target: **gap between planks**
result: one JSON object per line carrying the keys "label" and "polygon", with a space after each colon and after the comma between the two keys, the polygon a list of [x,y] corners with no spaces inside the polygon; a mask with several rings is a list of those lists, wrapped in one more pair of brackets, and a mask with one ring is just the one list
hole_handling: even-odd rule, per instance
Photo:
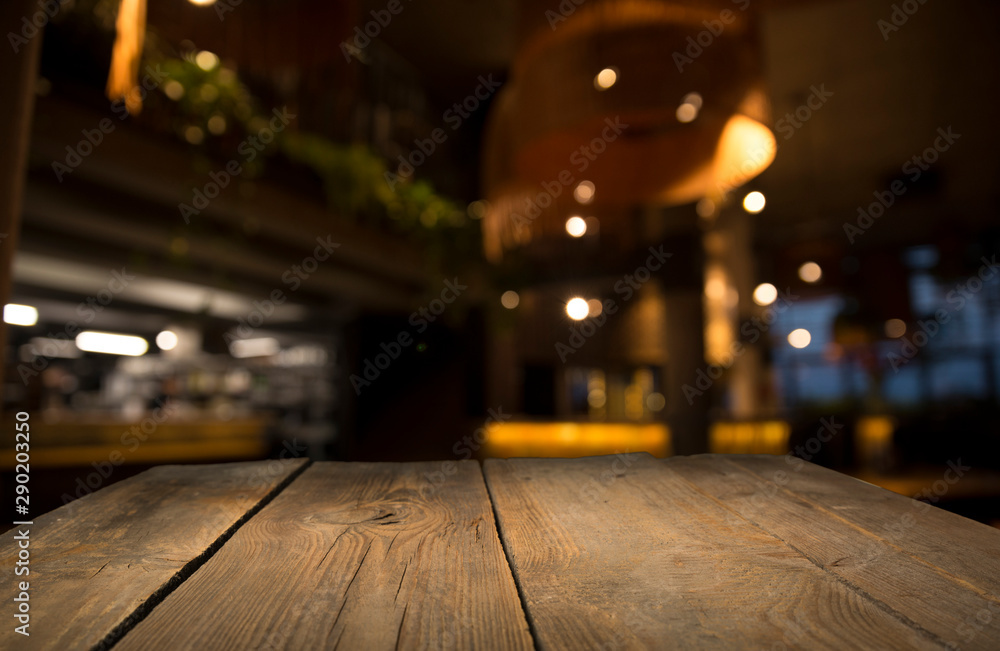
{"label": "gap between planks", "polygon": [[241,527],[272,501],[313,464],[311,458],[304,462],[248,510],[199,555],[192,559],[116,626],[99,642],[92,647],[90,651],[109,651],[126,635],[143,620],[165,599],[181,585],[224,546]]}
{"label": "gap between planks", "polygon": [[498,537],[504,556],[508,571],[513,579],[524,616],[528,626],[529,632],[534,649],[540,649],[539,638],[534,617],[528,606],[525,594],[518,574],[514,569],[511,554],[499,516],[496,503],[490,483],[486,478],[481,460],[479,466],[490,504]]}

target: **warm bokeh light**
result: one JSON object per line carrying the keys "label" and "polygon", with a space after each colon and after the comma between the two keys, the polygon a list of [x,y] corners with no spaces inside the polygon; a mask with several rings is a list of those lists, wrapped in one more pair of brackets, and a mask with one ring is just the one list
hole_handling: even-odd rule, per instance
{"label": "warm bokeh light", "polygon": [[772,304],[777,298],[778,293],[774,285],[767,283],[762,283],[756,287],[753,293],[753,299],[756,304],[762,306],[766,306]]}
{"label": "warm bokeh light", "polygon": [[618,78],[618,74],[616,69],[609,67],[601,70],[594,78],[594,84],[597,89],[604,90],[611,88],[616,82]]}
{"label": "warm bokeh light", "polygon": [[11,325],[32,326],[37,323],[38,315],[37,309],[31,306],[16,304],[5,304],[3,315],[4,322]]}
{"label": "warm bokeh light", "polygon": [[698,92],[693,92],[686,94],[682,101],[683,104],[689,104],[693,106],[696,110],[700,110],[703,105],[703,98]]}
{"label": "warm bokeh light", "polygon": [[589,313],[589,306],[587,300],[577,297],[569,301],[566,306],[566,312],[569,317],[574,320],[581,320],[587,317]]}
{"label": "warm bokeh light", "polygon": [[520,299],[518,293],[512,290],[508,290],[503,293],[500,300],[503,307],[507,309],[515,309],[519,304]]}
{"label": "warm bokeh light", "polygon": [[156,345],[162,350],[173,350],[178,345],[178,336],[173,332],[169,330],[164,330],[157,334],[155,341]]}
{"label": "warm bokeh light", "polygon": [[726,295],[726,284],[724,278],[720,274],[707,279],[705,285],[704,292],[707,297],[716,300],[723,300]]}
{"label": "warm bokeh light", "polygon": [[630,424],[626,423],[524,422],[513,421],[491,426],[483,448],[483,456],[490,457],[531,456],[536,457],[577,457],[620,453],[624,450],[633,451],[644,451],[658,457],[669,456],[672,452],[669,428],[663,423]]}
{"label": "warm bokeh light", "polygon": [[811,334],[807,329],[799,328],[790,332],[787,338],[790,345],[795,348],[800,349],[807,347],[811,341]]}
{"label": "warm bokeh light", "polygon": [[788,444],[791,428],[787,422],[775,420],[771,421],[737,422],[716,422],[709,429],[709,452],[716,454],[785,454],[789,449]]}
{"label": "warm bokeh light", "polygon": [[603,311],[603,305],[600,299],[591,299],[587,301],[588,309],[588,316],[595,317],[600,316]]}
{"label": "warm bokeh light", "polygon": [[818,282],[822,276],[822,269],[816,262],[807,262],[799,267],[798,272],[799,278],[805,282],[812,283]]}
{"label": "warm bokeh light", "polygon": [[716,205],[714,201],[706,197],[697,202],[696,207],[696,212],[700,218],[709,218],[715,213]]}
{"label": "warm bokeh light", "polygon": [[216,0],[187,0],[192,4],[198,6],[209,6],[215,4]]}
{"label": "warm bokeh light", "polygon": [[595,409],[599,409],[604,407],[606,403],[606,394],[605,390],[595,389],[588,392],[588,396],[587,400],[589,406]]}
{"label": "warm bokeh light", "polygon": [[198,67],[207,72],[213,70],[219,63],[219,57],[215,54],[207,50],[203,50],[198,52],[195,58],[195,62]]}
{"label": "warm bokeh light", "polygon": [[223,116],[217,114],[210,117],[207,123],[208,130],[215,135],[220,135],[226,131],[227,123]]}
{"label": "warm bokeh light", "polygon": [[666,406],[666,400],[662,393],[654,392],[648,395],[646,399],[646,405],[649,410],[655,412],[661,411]]}
{"label": "warm bokeh light", "polygon": [[743,201],[743,208],[748,212],[752,214],[756,214],[762,211],[767,203],[765,197],[760,191],[753,191],[746,195]]}
{"label": "warm bokeh light", "polygon": [[472,219],[481,219],[486,215],[487,209],[487,205],[485,201],[481,200],[477,200],[470,203],[467,208],[467,214]]}
{"label": "warm bokeh light", "polygon": [[191,144],[198,145],[204,140],[204,132],[200,127],[192,125],[185,128],[184,135],[185,140]]}
{"label": "warm bokeh light", "polygon": [[737,114],[729,119],[720,137],[713,165],[713,174],[716,188],[722,192],[728,192],[741,186],[760,174],[773,162],[777,149],[777,143],[774,134],[763,124],[746,116]]}
{"label": "warm bokeh light", "polygon": [[586,233],[587,229],[587,225],[585,220],[578,216],[572,216],[566,221],[565,228],[569,235],[576,238],[580,237]]}
{"label": "warm bokeh light", "polygon": [[140,356],[146,353],[148,349],[148,343],[144,338],[136,336],[94,331],[84,331],[77,335],[75,341],[78,348],[83,351],[128,356]]}
{"label": "warm bokeh light", "polygon": [[907,332],[907,327],[905,321],[897,318],[886,320],[884,327],[885,334],[889,337],[896,338],[902,337]]}
{"label": "warm bokeh light", "polygon": [[[885,416],[870,416],[861,416],[856,420],[854,443],[854,458],[862,463],[870,463],[880,458],[885,459],[892,449],[893,445],[893,434],[896,428],[896,423],[893,418]],[[913,491],[900,490],[896,492],[909,493]]]}
{"label": "warm bokeh light", "polygon": [[596,189],[594,184],[590,181],[584,180],[579,183],[574,190],[573,194],[576,201],[582,204],[588,204],[593,200]]}
{"label": "warm bokeh light", "polygon": [[688,103],[679,104],[675,114],[678,121],[682,123],[688,123],[693,121],[698,115],[698,109],[692,104]]}
{"label": "warm bokeh light", "polygon": [[185,88],[181,83],[175,80],[167,80],[162,87],[163,91],[171,100],[178,101],[185,95]]}

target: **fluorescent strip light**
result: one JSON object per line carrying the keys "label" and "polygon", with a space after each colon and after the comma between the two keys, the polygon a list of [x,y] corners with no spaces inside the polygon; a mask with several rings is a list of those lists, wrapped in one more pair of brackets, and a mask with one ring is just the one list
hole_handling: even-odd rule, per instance
{"label": "fluorescent strip light", "polygon": [[133,356],[140,356],[147,352],[148,344],[144,338],[135,336],[93,331],[83,331],[76,338],[76,346],[83,351],[109,354]]}
{"label": "fluorescent strip light", "polygon": [[31,306],[16,304],[6,304],[4,307],[3,317],[5,323],[13,325],[28,326],[32,326],[37,323],[38,315],[37,309]]}
{"label": "fluorescent strip light", "polygon": [[232,341],[230,345],[230,351],[233,357],[240,358],[258,357],[274,355],[280,352],[280,344],[275,338],[259,338],[257,339],[240,339]]}

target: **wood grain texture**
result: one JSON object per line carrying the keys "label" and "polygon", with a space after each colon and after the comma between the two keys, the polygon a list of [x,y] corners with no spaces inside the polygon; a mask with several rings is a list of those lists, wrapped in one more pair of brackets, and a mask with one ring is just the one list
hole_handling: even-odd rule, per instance
{"label": "wood grain texture", "polygon": [[24,579],[30,583],[30,639],[14,632],[14,601],[6,597],[0,605],[0,649],[90,649],[201,554],[306,461],[299,460],[192,466],[161,466],[112,485],[34,519],[30,531],[30,575],[15,578],[18,526],[3,535],[0,568],[12,587]]}
{"label": "wood grain texture", "polygon": [[644,453],[570,460],[552,459],[486,460],[484,470],[514,574],[518,581],[538,643],[544,649],[624,648],[815,649],[872,648],[942,649],[935,637],[823,569],[775,536],[740,517],[665,464]]}
{"label": "wood grain texture", "polygon": [[[951,513],[794,458],[706,455],[668,460],[667,466],[744,518],[776,536],[808,557],[812,562],[929,631],[945,644],[966,649],[1000,649],[1000,531]],[[946,476],[954,483],[961,480],[954,471]],[[943,479],[939,491],[949,484]]]}
{"label": "wood grain texture", "polygon": [[[116,645],[115,651],[204,649],[245,651],[253,649],[461,649],[476,648],[531,649],[532,641],[496,530],[488,495],[476,461],[440,463],[316,463],[266,507],[244,525],[217,554]],[[426,478],[446,468],[456,471],[435,485]]]}

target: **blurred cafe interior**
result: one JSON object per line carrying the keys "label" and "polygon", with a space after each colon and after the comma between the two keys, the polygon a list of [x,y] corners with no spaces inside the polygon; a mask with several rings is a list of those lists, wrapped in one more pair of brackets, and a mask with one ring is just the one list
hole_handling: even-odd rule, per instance
{"label": "blurred cafe interior", "polygon": [[[285,458],[400,461],[523,456],[571,457],[643,450],[660,457],[703,453],[795,455],[1000,527],[1000,130],[997,121],[1000,4],[986,0],[158,0],[5,0],[0,7],[6,46],[1,56],[0,267],[3,304],[3,430],[21,410],[32,414],[32,492],[46,510],[158,464]],[[13,438],[4,437],[4,490],[13,485]],[[956,466],[961,481],[941,481]]]}

